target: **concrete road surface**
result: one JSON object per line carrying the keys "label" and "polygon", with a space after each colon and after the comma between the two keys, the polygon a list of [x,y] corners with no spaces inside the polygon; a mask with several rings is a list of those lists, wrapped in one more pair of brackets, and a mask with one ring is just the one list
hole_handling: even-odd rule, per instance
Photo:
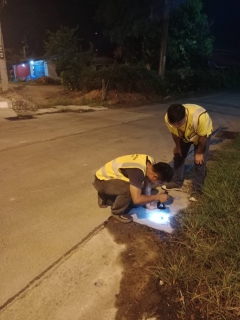
{"label": "concrete road surface", "polygon": [[[4,309],[17,295],[25,290],[32,282],[41,277],[45,271],[51,269],[66,253],[71,251],[108,218],[110,214],[110,209],[98,209],[96,192],[92,185],[94,172],[107,161],[121,155],[136,153],[146,153],[152,155],[156,160],[169,162],[172,158],[173,141],[165,126],[163,118],[169,104],[156,104],[135,108],[122,109],[77,113],[63,113],[42,115],[30,120],[9,121],[4,118],[0,119],[0,156],[1,160],[0,173],[0,206],[0,309]],[[208,109],[213,121],[215,130],[221,127],[230,130],[240,131],[240,94],[235,92],[224,92],[190,99],[181,100],[180,103],[197,103]]]}

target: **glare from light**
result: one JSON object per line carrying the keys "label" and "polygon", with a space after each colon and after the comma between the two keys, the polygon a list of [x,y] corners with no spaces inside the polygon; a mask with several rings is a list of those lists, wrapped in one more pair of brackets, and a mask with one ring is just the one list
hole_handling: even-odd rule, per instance
{"label": "glare from light", "polygon": [[25,64],[22,64],[22,67],[25,67]]}
{"label": "glare from light", "polygon": [[154,211],[149,214],[149,220],[156,223],[160,224],[164,224],[169,223],[169,216],[170,218],[169,214],[163,212],[159,210],[155,211],[157,210],[151,210]]}
{"label": "glare from light", "polygon": [[29,62],[32,64],[34,64],[34,62],[32,61]]}

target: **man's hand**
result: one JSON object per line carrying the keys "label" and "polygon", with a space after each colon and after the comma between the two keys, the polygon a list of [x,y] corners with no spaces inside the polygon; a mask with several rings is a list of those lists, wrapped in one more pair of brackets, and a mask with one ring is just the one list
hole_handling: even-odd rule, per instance
{"label": "man's hand", "polygon": [[168,193],[167,195],[164,191],[162,192],[157,194],[158,198],[158,201],[162,203],[166,202],[168,198]]}
{"label": "man's hand", "polygon": [[206,146],[207,136],[207,135],[203,136],[199,136],[198,139],[198,146],[195,154],[194,161],[195,159],[195,164],[199,165],[203,163],[204,163],[204,161],[203,154]]}
{"label": "man's hand", "polygon": [[146,208],[149,210],[157,209],[157,203],[153,201],[154,202],[148,203],[146,204]]}
{"label": "man's hand", "polygon": [[195,164],[199,165],[204,163],[204,161],[203,154],[201,153],[196,153],[194,158],[195,160]]}
{"label": "man's hand", "polygon": [[132,200],[134,204],[149,204],[155,201],[155,202],[159,201],[162,203],[166,202],[168,198],[168,195],[164,193],[164,191],[160,193],[152,195],[146,195],[142,194],[142,190],[141,190],[134,186],[130,184],[130,191]]}
{"label": "man's hand", "polygon": [[173,154],[175,155],[176,154],[180,154],[181,158],[182,156],[181,148],[176,146],[175,146],[173,150]]}

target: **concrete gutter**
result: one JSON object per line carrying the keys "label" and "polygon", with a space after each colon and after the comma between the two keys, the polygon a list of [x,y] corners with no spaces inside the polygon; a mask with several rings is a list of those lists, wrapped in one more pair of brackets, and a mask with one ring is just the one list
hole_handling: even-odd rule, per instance
{"label": "concrete gutter", "polygon": [[17,115],[15,111],[13,110],[12,106],[12,102],[8,99],[7,99],[0,97],[0,118],[16,117]]}
{"label": "concrete gutter", "polygon": [[99,231],[60,260],[42,276],[31,283],[26,290],[22,290],[19,294],[0,311],[0,320],[7,320],[13,319],[18,320],[38,320],[42,319],[47,320],[64,320],[68,319],[75,320],[103,319],[110,320],[115,319],[117,308],[115,305],[115,296],[119,293],[122,276],[123,268],[120,257],[126,246],[117,244],[108,230],[102,227]]}
{"label": "concrete gutter", "polygon": [[108,109],[107,107],[99,106],[93,107],[85,105],[84,106],[80,106],[70,105],[66,106],[58,105],[60,106],[55,106],[50,108],[46,108],[38,109],[35,114],[38,115],[46,114],[49,113],[68,112],[79,112],[96,111],[103,111]]}
{"label": "concrete gutter", "polygon": [[[60,106],[56,106],[49,108],[43,108],[39,109],[35,112],[31,112],[35,115],[39,115],[56,113],[63,112],[84,112],[99,111],[103,111],[108,109],[107,107],[99,106],[92,107],[86,105],[82,106],[70,105],[66,106],[58,105]],[[8,99],[7,99],[0,97],[0,119],[4,119],[12,117],[18,117],[18,114],[13,110],[12,106],[12,102]]]}

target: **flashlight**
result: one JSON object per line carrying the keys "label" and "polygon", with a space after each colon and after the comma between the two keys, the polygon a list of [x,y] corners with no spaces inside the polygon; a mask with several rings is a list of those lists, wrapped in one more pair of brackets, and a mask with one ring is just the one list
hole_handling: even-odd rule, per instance
{"label": "flashlight", "polygon": [[[157,204],[157,208],[161,210],[167,209],[166,208],[166,207],[164,203],[158,202]],[[168,190],[167,192],[166,188],[164,194],[168,194]]]}

